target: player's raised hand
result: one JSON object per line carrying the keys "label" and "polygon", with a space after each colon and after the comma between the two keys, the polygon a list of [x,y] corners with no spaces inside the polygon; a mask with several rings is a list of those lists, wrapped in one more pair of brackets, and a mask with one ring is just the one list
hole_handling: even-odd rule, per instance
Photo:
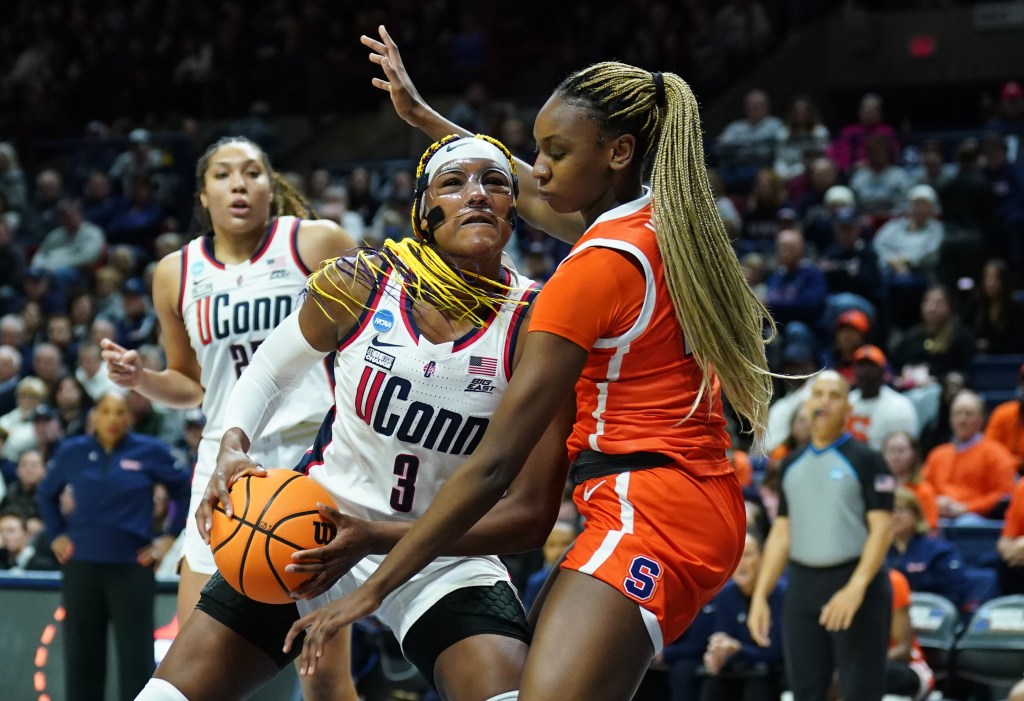
{"label": "player's raised hand", "polygon": [[342,514],[333,506],[317,503],[317,507],[321,516],[334,524],[337,528],[337,535],[332,541],[323,547],[292,553],[292,564],[287,565],[285,571],[290,572],[308,573],[312,576],[291,593],[297,598],[309,599],[324,593],[357,562],[373,551],[374,536],[373,523]]}
{"label": "player's raised hand", "polygon": [[397,115],[414,127],[419,127],[421,112],[431,110],[415,87],[405,68],[397,45],[385,29],[384,25],[379,25],[380,41],[362,34],[360,42],[372,50],[368,60],[380,66],[384,74],[384,78],[376,77],[371,81],[374,86],[389,93]]}
{"label": "player's raised hand", "polygon": [[212,525],[212,512],[218,503],[223,504],[226,515],[231,518],[233,512],[229,492],[230,486],[243,476],[250,475],[265,477],[266,473],[264,468],[250,459],[245,451],[249,443],[248,439],[240,429],[232,428],[225,432],[222,438],[215,468],[211,476],[203,497],[195,513],[199,532],[204,541],[209,544],[209,532]]}
{"label": "player's raised hand", "polygon": [[143,367],[141,358],[135,350],[128,350],[107,337],[100,340],[101,356],[107,364],[108,377],[117,385],[122,388],[131,389],[137,386],[142,376]]}

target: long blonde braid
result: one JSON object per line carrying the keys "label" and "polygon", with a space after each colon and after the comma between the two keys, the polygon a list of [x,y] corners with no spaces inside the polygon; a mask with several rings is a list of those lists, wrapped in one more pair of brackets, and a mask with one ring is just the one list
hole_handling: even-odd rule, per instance
{"label": "long blonde braid", "polygon": [[711,372],[717,373],[728,402],[758,438],[764,433],[772,391],[772,379],[764,349],[775,333],[775,322],[746,282],[715,203],[706,174],[702,131],[697,100],[685,81],[673,73],[654,73],[616,61],[595,64],[570,76],[554,91],[566,100],[588,110],[603,132],[614,135],[635,134],[642,162],[638,167],[649,167],[657,242],[663,258],[667,285],[677,317],[694,356],[704,375],[696,405],[710,388]]}

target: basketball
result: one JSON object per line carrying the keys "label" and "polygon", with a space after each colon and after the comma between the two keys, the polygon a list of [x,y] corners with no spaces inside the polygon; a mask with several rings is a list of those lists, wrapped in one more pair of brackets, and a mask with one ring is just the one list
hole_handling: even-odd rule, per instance
{"label": "basketball", "polygon": [[274,604],[293,603],[289,592],[310,577],[307,573],[284,572],[294,552],[328,544],[336,534],[336,525],[321,518],[316,508],[316,503],[333,504],[332,498],[327,490],[310,477],[285,469],[266,469],[266,477],[246,476],[236,481],[229,489],[233,513],[229,519],[221,503],[214,509],[210,538],[210,544],[217,567],[224,579],[240,593],[256,601]]}

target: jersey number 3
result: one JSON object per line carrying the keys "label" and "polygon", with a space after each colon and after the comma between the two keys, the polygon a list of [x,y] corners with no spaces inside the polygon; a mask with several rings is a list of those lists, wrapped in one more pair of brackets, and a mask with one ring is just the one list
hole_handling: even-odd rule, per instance
{"label": "jersey number 3", "polygon": [[390,505],[397,512],[407,513],[412,510],[415,493],[415,484],[418,474],[419,458],[414,455],[401,454],[396,457],[393,471],[397,478],[395,487],[391,490]]}

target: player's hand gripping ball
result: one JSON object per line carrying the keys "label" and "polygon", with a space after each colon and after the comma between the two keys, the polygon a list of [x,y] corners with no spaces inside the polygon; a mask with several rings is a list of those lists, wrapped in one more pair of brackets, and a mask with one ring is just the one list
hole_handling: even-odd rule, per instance
{"label": "player's hand gripping ball", "polygon": [[290,470],[266,469],[266,477],[246,476],[236,481],[230,489],[233,514],[229,519],[220,503],[213,511],[210,544],[217,567],[224,579],[234,588],[247,597],[265,603],[280,604],[293,602],[289,593],[309,577],[308,573],[284,572],[294,552],[319,547],[329,543],[337,534],[336,525],[322,518],[316,508],[317,502],[329,505],[334,503],[330,493],[312,478]]}

